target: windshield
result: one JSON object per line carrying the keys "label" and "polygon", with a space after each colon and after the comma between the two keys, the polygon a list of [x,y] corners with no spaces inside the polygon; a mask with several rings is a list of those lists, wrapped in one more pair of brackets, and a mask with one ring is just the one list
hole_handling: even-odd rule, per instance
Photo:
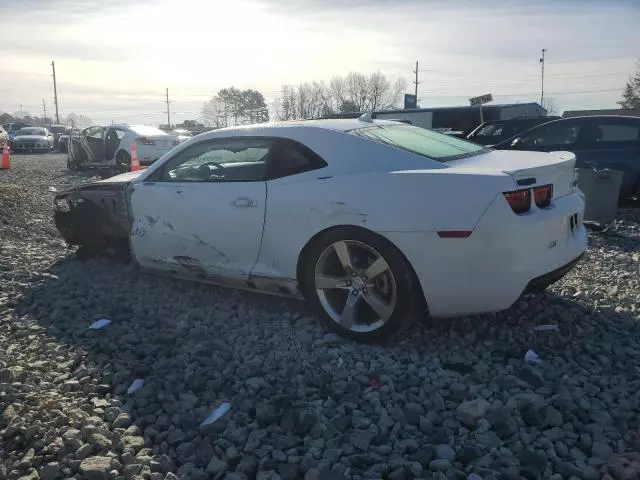
{"label": "windshield", "polygon": [[140,125],[134,125],[129,127],[132,131],[138,135],[145,136],[164,136],[168,134],[158,128],[152,126]]}
{"label": "windshield", "polygon": [[418,127],[407,125],[380,125],[353,130],[351,133],[382,143],[402,149],[422,156],[440,161],[452,160],[480,153],[486,150],[485,147],[463,140]]}
{"label": "windshield", "polygon": [[44,129],[34,128],[24,128],[19,130],[16,134],[16,136],[29,135],[35,135],[46,136],[45,130]]}

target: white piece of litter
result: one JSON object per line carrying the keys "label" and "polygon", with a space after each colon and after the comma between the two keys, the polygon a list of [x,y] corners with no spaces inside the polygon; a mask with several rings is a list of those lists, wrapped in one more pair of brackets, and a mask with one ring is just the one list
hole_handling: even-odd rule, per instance
{"label": "white piece of litter", "polygon": [[525,353],[524,360],[530,363],[538,363],[541,361],[538,356],[533,350],[529,350]]}
{"label": "white piece of litter", "polygon": [[212,424],[224,416],[231,408],[231,404],[227,402],[224,402],[217,407],[217,408],[213,410],[209,416],[201,423],[201,426]]}
{"label": "white piece of litter", "polygon": [[144,385],[144,379],[135,379],[127,390],[127,394],[131,395],[132,394]]}
{"label": "white piece of litter", "polygon": [[554,331],[559,329],[557,328],[559,328],[557,324],[544,324],[546,325],[541,325],[537,326],[532,330],[536,331]]}
{"label": "white piece of litter", "polygon": [[48,190],[48,191],[52,192],[56,192],[58,191],[56,187],[52,186],[50,186]]}
{"label": "white piece of litter", "polygon": [[111,320],[105,319],[99,319],[93,323],[87,328],[93,330],[98,330],[106,326],[111,323]]}

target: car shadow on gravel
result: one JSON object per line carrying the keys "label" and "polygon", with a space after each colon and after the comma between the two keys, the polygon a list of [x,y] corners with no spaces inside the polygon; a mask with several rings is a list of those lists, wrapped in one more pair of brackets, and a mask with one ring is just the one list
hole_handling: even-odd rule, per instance
{"label": "car shadow on gravel", "polygon": [[[156,454],[168,454],[177,465],[191,464],[203,470],[211,458],[213,447],[223,434],[226,444],[246,453],[247,429],[269,429],[274,448],[291,451],[318,424],[340,429],[346,435],[354,432],[350,419],[336,428],[336,420],[352,410],[368,411],[375,423],[376,414],[366,405],[374,391],[386,409],[405,419],[409,403],[427,411],[446,399],[438,408],[454,409],[464,400],[472,400],[480,393],[506,404],[513,393],[536,391],[545,396],[553,395],[559,386],[595,382],[605,391],[617,384],[637,384],[640,377],[638,369],[640,324],[632,314],[608,309],[594,309],[585,298],[569,299],[552,292],[523,298],[507,312],[416,324],[384,345],[369,346],[348,342],[327,333],[304,303],[142,273],[135,267],[97,259],[82,263],[69,254],[23,292],[12,307],[23,322],[35,322],[62,348],[71,347],[77,358],[72,370],[53,383],[95,376],[87,395],[96,396],[95,385],[102,385],[108,402],[129,413]],[[622,434],[640,426],[638,414],[622,409],[612,413]],[[231,412],[213,426],[203,430],[199,425],[208,414],[223,401],[231,402]],[[526,351],[533,350],[541,360],[532,376],[522,375]],[[88,325],[103,317],[113,322],[98,331],[87,330]],[[144,387],[131,396],[125,392],[136,378],[145,380]],[[536,327],[556,324],[553,330],[538,331]],[[284,420],[288,411],[295,413],[290,423]],[[443,420],[431,417],[436,427]]]}

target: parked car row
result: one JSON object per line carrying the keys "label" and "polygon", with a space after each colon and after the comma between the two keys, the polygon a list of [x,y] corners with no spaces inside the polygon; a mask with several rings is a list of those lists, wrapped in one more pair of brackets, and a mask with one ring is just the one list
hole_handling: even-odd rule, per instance
{"label": "parked car row", "polygon": [[0,146],[3,146],[6,141],[14,152],[48,152],[58,148],[62,151],[67,151],[59,148],[59,140],[62,135],[69,132],[70,127],[62,125],[53,125],[45,127],[37,126],[32,126],[22,122],[14,122],[0,126]]}

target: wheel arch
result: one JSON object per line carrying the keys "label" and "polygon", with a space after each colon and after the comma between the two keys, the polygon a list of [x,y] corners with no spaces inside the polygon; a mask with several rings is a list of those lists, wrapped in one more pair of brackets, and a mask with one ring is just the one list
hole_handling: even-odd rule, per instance
{"label": "wheel arch", "polygon": [[338,230],[356,230],[370,235],[377,236],[394,248],[402,257],[408,266],[415,283],[418,287],[421,300],[425,310],[428,309],[428,303],[426,298],[419,278],[415,271],[413,266],[404,253],[395,243],[385,236],[379,233],[361,226],[350,224],[342,224],[331,226],[319,231],[311,237],[303,247],[298,256],[296,267],[296,279],[300,292],[307,299],[307,292],[305,292],[303,277],[303,267],[305,259],[309,254],[312,248],[319,240],[322,236],[328,232]]}

